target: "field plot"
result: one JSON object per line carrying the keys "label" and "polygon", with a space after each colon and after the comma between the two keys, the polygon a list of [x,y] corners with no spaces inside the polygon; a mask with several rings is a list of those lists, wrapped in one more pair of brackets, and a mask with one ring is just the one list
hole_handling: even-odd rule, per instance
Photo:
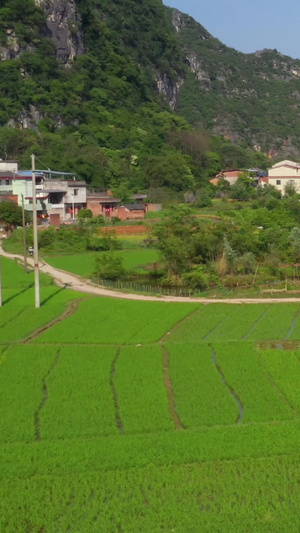
{"label": "field plot", "polygon": [[[45,260],[51,265],[57,268],[85,277],[90,277],[95,268],[95,261],[96,253],[86,253],[82,254],[78,254],[53,256],[45,256]],[[141,248],[140,250],[123,250],[116,252],[122,257],[124,268],[130,270],[157,262],[159,258],[159,251],[152,249],[145,249]]]}
{"label": "field plot", "polygon": [[[110,385],[110,377],[112,364],[116,354],[116,349],[95,347],[60,347],[56,363],[46,380],[47,394],[47,401],[40,414],[41,439],[71,438],[75,437],[117,434],[113,396]],[[41,353],[44,348],[40,347]]]}
{"label": "field plot", "polygon": [[299,417],[300,413],[300,361],[296,354],[291,351],[275,350],[262,350],[260,353],[260,358],[265,368],[270,375],[289,403],[297,412]]}
{"label": "field plot", "polygon": [[247,338],[247,340],[283,339],[289,338],[289,334],[293,324],[294,319],[296,318],[299,312],[299,305],[295,304],[272,304],[270,308],[263,318],[250,333]]}
{"label": "field plot", "polygon": [[210,304],[200,308],[199,312],[192,316],[192,317],[173,332],[170,338],[172,342],[220,342],[240,340],[254,340],[275,339],[296,338],[297,332],[298,322],[300,322],[299,311],[299,305],[295,304],[274,304],[270,305],[264,304],[251,305],[247,304],[234,306],[225,304]]}
{"label": "field plot", "polygon": [[57,350],[49,347],[47,347],[41,351],[38,347],[20,346],[10,346],[6,351],[3,348],[0,367],[0,388],[1,392],[0,413],[0,442],[31,441],[35,439],[36,428],[34,422],[36,413],[43,399],[42,383],[55,359]]}
{"label": "field plot", "polygon": [[[299,461],[300,421],[300,340],[299,328],[300,306],[296,304],[270,304],[246,305],[146,302],[89,297],[56,287],[43,277],[41,309],[35,310],[31,274],[26,275],[14,262],[10,273],[9,264],[5,266],[4,304],[0,311],[0,531],[7,533],[73,531],[78,533],[95,532],[151,533],[158,531],[182,533],[286,533],[299,533],[300,470]],[[41,332],[38,328],[44,324],[47,328]]]}
{"label": "field plot", "polygon": [[[24,289],[30,287],[34,285],[34,272],[29,270],[27,274],[25,274],[23,269],[17,261],[18,260],[10,260],[5,257],[1,257],[2,288],[5,289]],[[40,280],[41,287],[42,286],[52,285],[52,279],[48,276],[41,273]]]}
{"label": "field plot", "polygon": [[215,346],[216,357],[217,363],[220,367],[228,384],[236,394],[242,404],[243,414],[241,422],[263,422],[292,419],[294,413],[290,406],[281,392],[268,378],[260,364],[254,348],[250,343],[245,342],[243,343],[227,343]]}
{"label": "field plot", "polygon": [[151,464],[143,468],[116,470],[108,472],[80,472],[74,475],[62,475],[34,476],[27,480],[10,478],[3,481],[0,490],[1,509],[0,528],[4,532],[39,531],[110,532],[121,531],[125,533],[153,532],[160,531],[219,533],[229,532],[238,533],[299,533],[299,488],[300,477],[298,457],[283,456],[279,457],[250,458],[233,461],[211,461],[203,463],[177,466],[171,465],[158,467]]}
{"label": "field plot", "polygon": [[42,343],[103,344],[128,344],[156,342],[177,323],[198,307],[197,303],[178,304],[168,303],[119,300],[98,297],[81,302],[76,313],[47,331],[38,338],[37,342]]}
{"label": "field plot", "polygon": [[193,315],[171,333],[169,340],[173,342],[194,342],[196,343],[206,339],[223,321],[227,320],[230,315],[236,311],[236,308],[223,304],[214,304],[205,306],[201,305],[198,312]]}
{"label": "field plot", "polygon": [[174,429],[174,423],[172,422],[168,407],[167,395],[163,379],[163,363],[162,352],[160,348],[156,346],[149,346],[145,347],[129,347],[121,349],[119,358],[116,364],[115,384],[118,400],[120,416],[125,434],[134,432],[139,433],[170,430]]}
{"label": "field plot", "polygon": [[263,304],[252,305],[244,304],[236,307],[234,312],[229,315],[208,337],[208,340],[214,342],[220,342],[240,340],[246,340],[252,331],[264,318],[264,316],[268,313],[270,306]]}
{"label": "field plot", "polygon": [[224,385],[212,359],[212,348],[205,344],[198,345],[192,344],[183,345],[168,343],[167,348],[170,354],[170,371],[177,412],[182,423],[186,428],[201,426],[207,426],[221,424],[231,424],[235,423],[238,417],[238,407],[228,388]]}

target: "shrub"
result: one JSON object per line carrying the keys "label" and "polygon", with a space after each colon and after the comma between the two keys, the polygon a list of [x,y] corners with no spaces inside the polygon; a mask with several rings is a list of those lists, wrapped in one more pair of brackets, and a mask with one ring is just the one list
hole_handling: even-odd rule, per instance
{"label": "shrub", "polygon": [[202,267],[198,266],[199,267],[196,267],[190,272],[183,275],[184,284],[188,287],[195,289],[202,290],[206,290],[208,287],[208,279],[207,274],[205,274]]}
{"label": "shrub", "polygon": [[115,252],[104,252],[96,256],[95,263],[95,269],[93,273],[94,276],[99,279],[117,280],[118,279],[125,275],[125,270],[122,264],[122,258],[114,253]]}

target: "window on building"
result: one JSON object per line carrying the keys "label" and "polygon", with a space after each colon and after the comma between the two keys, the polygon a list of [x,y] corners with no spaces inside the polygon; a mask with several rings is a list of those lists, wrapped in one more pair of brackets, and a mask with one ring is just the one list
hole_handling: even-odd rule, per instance
{"label": "window on building", "polygon": [[73,195],[76,196],[78,196],[78,189],[74,189],[73,191]]}
{"label": "window on building", "polygon": [[5,180],[5,185],[9,185],[10,184],[10,180],[8,179]]}
{"label": "window on building", "polygon": [[281,180],[276,180],[276,185],[281,185]]}

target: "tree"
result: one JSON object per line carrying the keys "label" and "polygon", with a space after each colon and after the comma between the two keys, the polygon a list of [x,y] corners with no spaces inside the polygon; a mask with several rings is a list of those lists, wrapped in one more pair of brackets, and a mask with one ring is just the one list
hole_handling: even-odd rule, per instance
{"label": "tree", "polygon": [[295,262],[298,262],[300,258],[300,228],[297,226],[293,228],[290,233],[289,240],[292,246],[295,257]]}
{"label": "tree", "polygon": [[198,230],[198,223],[196,219],[191,216],[190,208],[184,206],[179,207],[172,207],[169,212],[169,216],[154,226],[153,233],[157,240],[157,246],[162,253],[166,263],[169,275],[179,275],[190,270],[195,253],[195,245],[194,238]]}
{"label": "tree", "polygon": [[125,275],[125,270],[122,264],[122,258],[118,255],[111,251],[109,252],[103,252],[96,256],[95,263],[95,267],[93,275],[98,279],[116,280]]}
{"label": "tree", "polygon": [[[0,204],[0,221],[3,222],[10,230],[12,227],[21,226],[22,224],[22,208],[18,206],[15,202],[11,201],[2,201]],[[25,213],[27,221],[29,217],[27,213]]]}
{"label": "tree", "polygon": [[93,218],[93,214],[91,210],[84,208],[79,210],[77,217],[79,221],[84,221],[88,219],[92,219]]}

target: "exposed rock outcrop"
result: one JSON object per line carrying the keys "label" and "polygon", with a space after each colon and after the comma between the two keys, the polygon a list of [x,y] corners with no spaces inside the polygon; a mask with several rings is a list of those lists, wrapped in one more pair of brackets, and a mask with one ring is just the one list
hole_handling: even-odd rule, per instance
{"label": "exposed rock outcrop", "polygon": [[21,46],[19,40],[16,35],[15,31],[12,29],[7,29],[6,32],[7,38],[7,42],[5,46],[0,46],[0,61],[6,61],[14,59],[18,59],[22,53],[32,51],[33,47],[26,45]]}
{"label": "exposed rock outcrop", "polygon": [[178,99],[180,87],[184,84],[184,77],[179,77],[176,82],[171,81],[166,74],[159,74],[156,79],[157,87],[160,94],[164,95],[167,102],[173,110],[176,110],[177,106]]}
{"label": "exposed rock outcrop", "polygon": [[74,0],[64,1],[66,0],[35,0],[36,5],[40,6],[45,12],[47,17],[45,30],[45,35],[51,39],[55,45],[57,58],[63,63],[66,64],[77,56],[81,55],[85,52],[82,28],[81,27],[81,18],[79,14]]}

